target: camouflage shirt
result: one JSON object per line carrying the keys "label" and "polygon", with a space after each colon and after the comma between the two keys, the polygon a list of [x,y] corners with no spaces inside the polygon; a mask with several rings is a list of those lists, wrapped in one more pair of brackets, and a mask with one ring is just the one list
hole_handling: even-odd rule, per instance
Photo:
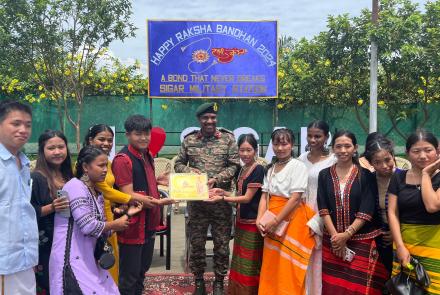
{"label": "camouflage shirt", "polygon": [[232,132],[225,129],[219,128],[213,136],[208,137],[204,137],[200,131],[195,131],[189,134],[185,137],[176,160],[174,168],[176,172],[187,173],[191,172],[191,168],[195,168],[208,174],[208,178],[216,178],[216,187],[228,189],[230,188],[231,181],[235,174],[239,166],[238,148]]}

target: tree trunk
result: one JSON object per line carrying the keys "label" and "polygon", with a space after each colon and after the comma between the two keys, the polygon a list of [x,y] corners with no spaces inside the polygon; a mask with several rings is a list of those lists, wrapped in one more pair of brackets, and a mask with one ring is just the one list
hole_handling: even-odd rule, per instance
{"label": "tree trunk", "polygon": [[357,106],[355,106],[355,111],[356,117],[361,127],[364,131],[365,132],[368,134],[368,130],[369,130],[365,123],[363,121],[360,115],[359,110]]}
{"label": "tree trunk", "polygon": [[275,99],[274,102],[274,119],[273,121],[274,127],[278,126],[279,119],[278,114],[278,99]]}
{"label": "tree trunk", "polygon": [[59,99],[58,99],[56,104],[57,106],[57,113],[60,126],[60,128],[61,132],[65,134],[64,117],[64,111],[62,109],[61,103]]}
{"label": "tree trunk", "polygon": [[76,145],[78,153],[79,153],[81,147],[80,130],[80,125],[78,120],[78,124],[75,125],[75,133]]}
{"label": "tree trunk", "polygon": [[394,118],[387,110],[387,115],[388,115],[392,124],[393,128],[397,133],[400,136],[405,140],[407,139],[407,136],[398,128],[397,123]]}

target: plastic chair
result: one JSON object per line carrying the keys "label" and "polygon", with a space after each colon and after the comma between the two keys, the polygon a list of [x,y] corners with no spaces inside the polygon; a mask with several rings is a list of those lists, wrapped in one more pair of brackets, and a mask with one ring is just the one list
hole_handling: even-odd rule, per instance
{"label": "plastic chair", "polygon": [[171,160],[170,160],[166,158],[160,158],[160,157],[154,159],[155,173],[155,175],[156,177],[166,172],[171,172],[172,170],[172,165]]}
{"label": "plastic chair", "polygon": [[399,157],[395,157],[396,165],[399,168],[403,170],[407,170],[411,169],[411,162],[406,159]]}
{"label": "plastic chair", "polygon": [[[156,230],[156,235],[160,237],[160,257],[164,257],[164,235],[166,238],[166,256],[165,254],[166,262],[166,270],[170,270],[171,254],[171,219],[172,205],[165,205],[167,206],[162,206],[161,211],[160,223]],[[168,198],[169,196],[167,192],[163,190],[158,190],[162,198]]]}
{"label": "plastic chair", "polygon": [[268,163],[265,158],[261,157],[258,157],[256,161],[256,163],[262,165],[264,167],[265,167],[269,164]]}

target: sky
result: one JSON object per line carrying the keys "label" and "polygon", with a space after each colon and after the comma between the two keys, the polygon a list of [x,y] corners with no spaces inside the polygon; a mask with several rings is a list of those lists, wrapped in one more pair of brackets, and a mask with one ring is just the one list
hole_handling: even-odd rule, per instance
{"label": "sky", "polygon": [[[146,19],[189,20],[278,20],[279,36],[286,35],[299,39],[303,37],[311,38],[326,29],[327,16],[332,15],[338,15],[347,13],[351,16],[359,15],[362,9],[366,8],[371,10],[372,0],[251,0],[189,0],[132,0],[133,13],[132,20],[137,29],[135,38],[127,39],[123,42],[113,42],[110,47],[113,54],[129,65],[137,59],[141,61],[142,66],[141,71],[146,71],[147,50]],[[412,0],[422,7],[426,0]]]}

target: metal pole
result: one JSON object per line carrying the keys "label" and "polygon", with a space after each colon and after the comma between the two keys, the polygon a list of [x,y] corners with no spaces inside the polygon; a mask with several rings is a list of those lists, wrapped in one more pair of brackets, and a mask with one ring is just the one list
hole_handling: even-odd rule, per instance
{"label": "metal pole", "polygon": [[[377,44],[373,38],[371,42],[370,55],[370,99],[369,122],[369,133],[377,131],[377,87],[378,59],[377,54],[378,48]],[[372,23],[377,25],[378,19],[378,0],[372,0]]]}

